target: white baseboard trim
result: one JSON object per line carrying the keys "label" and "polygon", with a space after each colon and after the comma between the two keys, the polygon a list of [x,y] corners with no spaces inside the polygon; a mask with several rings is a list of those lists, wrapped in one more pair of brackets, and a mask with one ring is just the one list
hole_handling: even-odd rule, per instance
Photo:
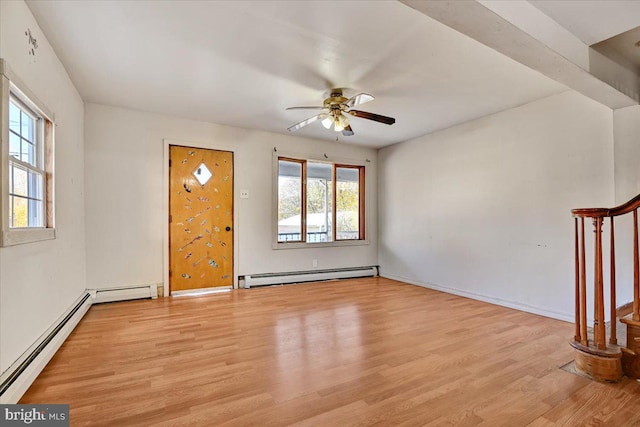
{"label": "white baseboard trim", "polygon": [[84,292],[64,314],[57,319],[55,323],[4,372],[0,378],[0,404],[16,404],[30,386],[84,316],[93,303],[88,292]]}
{"label": "white baseboard trim", "polygon": [[381,272],[380,276],[386,278],[403,282],[414,285],[468,298],[505,307],[538,315],[572,323],[574,322],[575,316],[573,313],[566,313],[558,312],[513,301],[493,297],[457,289],[419,281],[392,274]]}
{"label": "white baseboard trim", "polygon": [[155,299],[158,297],[158,289],[157,284],[152,284],[150,285],[144,285],[124,287],[112,288],[88,289],[87,290],[91,295],[94,304],[100,303],[122,301],[137,299],[144,299],[148,298]]}
{"label": "white baseboard trim", "polygon": [[244,288],[248,289],[252,287],[271,285],[275,285],[297,283],[351,278],[368,277],[373,277],[378,275],[378,266],[366,266],[364,267],[338,268],[337,269],[317,270],[302,271],[274,273],[247,275],[243,276]]}

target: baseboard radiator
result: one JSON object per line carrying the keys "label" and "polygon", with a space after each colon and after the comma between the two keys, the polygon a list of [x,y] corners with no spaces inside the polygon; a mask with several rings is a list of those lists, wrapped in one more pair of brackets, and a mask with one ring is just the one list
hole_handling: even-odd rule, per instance
{"label": "baseboard radiator", "polygon": [[378,266],[368,266],[366,267],[359,267],[321,270],[301,271],[277,273],[273,273],[249,275],[244,275],[244,288],[249,288],[259,286],[275,285],[336,279],[367,277],[378,276]]}
{"label": "baseboard radiator", "polygon": [[94,304],[99,303],[111,302],[138,299],[154,299],[158,297],[157,285],[146,285],[116,288],[96,289],[89,289],[92,299]]}
{"label": "baseboard radiator", "polygon": [[0,376],[0,404],[16,404],[56,352],[92,305],[91,295],[86,291],[65,314],[61,317],[15,362]]}

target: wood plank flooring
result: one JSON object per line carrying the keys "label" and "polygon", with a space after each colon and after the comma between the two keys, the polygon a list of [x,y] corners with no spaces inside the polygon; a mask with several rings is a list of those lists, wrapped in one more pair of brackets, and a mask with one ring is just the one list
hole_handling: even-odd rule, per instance
{"label": "wood plank flooring", "polygon": [[558,368],[573,359],[568,341],[574,332],[571,324],[380,278],[370,278],[235,291],[223,294],[94,305],[23,398],[21,403],[70,403],[72,425],[143,426],[370,426],[423,425],[494,426],[640,426],[640,383],[628,379],[617,385],[595,383]]}

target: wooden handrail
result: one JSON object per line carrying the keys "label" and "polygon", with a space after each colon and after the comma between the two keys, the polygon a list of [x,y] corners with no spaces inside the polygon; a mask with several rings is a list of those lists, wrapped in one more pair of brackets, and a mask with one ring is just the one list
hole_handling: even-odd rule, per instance
{"label": "wooden handrail", "polygon": [[631,212],[640,207],[640,194],[625,203],[616,207],[610,208],[583,208],[573,209],[571,212],[574,217],[580,217],[599,218],[620,216]]}

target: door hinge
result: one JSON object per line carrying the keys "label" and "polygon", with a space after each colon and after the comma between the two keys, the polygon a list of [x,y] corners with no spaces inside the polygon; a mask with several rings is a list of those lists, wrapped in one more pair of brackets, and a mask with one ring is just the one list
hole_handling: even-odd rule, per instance
{"label": "door hinge", "polygon": [[172,276],[172,270],[169,270],[169,276]]}
{"label": "door hinge", "polygon": [[172,161],[170,158],[169,163],[169,167],[172,167]]}
{"label": "door hinge", "polygon": [[172,220],[172,215],[169,215],[169,221],[171,224]]}

